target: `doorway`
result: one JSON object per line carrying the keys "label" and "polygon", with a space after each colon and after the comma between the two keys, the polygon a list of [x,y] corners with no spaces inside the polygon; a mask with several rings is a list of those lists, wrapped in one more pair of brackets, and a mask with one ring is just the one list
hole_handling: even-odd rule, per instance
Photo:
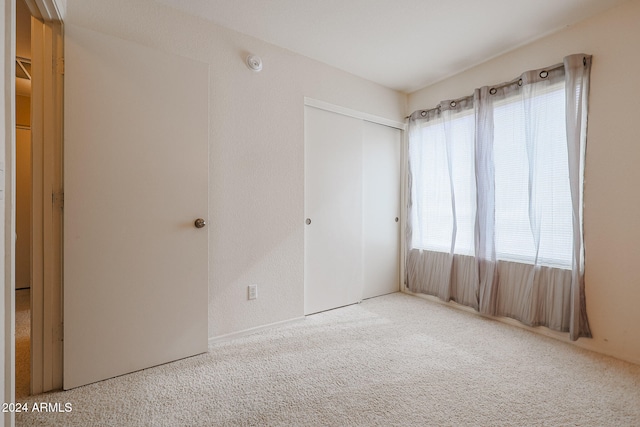
{"label": "doorway", "polygon": [[17,398],[61,388],[62,382],[62,196],[62,110],[63,48],[61,15],[55,0],[15,0],[16,12],[16,95],[14,108],[16,112],[16,140],[14,149],[16,164],[14,176],[16,192],[15,279],[16,305],[15,390]]}
{"label": "doorway", "polygon": [[31,229],[32,225],[31,204],[32,192],[31,143],[31,13],[23,0],[16,0],[16,93],[15,100],[16,122],[16,145],[15,149],[16,161],[16,228],[15,251],[15,319],[16,331],[15,335],[16,379],[16,399],[20,400],[30,394],[31,336]]}

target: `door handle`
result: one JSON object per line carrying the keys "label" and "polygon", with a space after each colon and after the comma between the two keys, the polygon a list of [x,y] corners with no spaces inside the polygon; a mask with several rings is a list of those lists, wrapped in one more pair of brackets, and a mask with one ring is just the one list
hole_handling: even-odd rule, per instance
{"label": "door handle", "polygon": [[199,228],[203,228],[206,226],[206,222],[204,219],[200,218],[199,218],[194,221],[194,223],[195,227],[201,229]]}

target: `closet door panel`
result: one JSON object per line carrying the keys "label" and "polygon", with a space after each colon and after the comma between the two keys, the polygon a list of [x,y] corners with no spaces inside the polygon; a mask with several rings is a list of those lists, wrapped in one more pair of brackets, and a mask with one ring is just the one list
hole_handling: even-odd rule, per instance
{"label": "closet door panel", "polygon": [[364,299],[399,291],[400,233],[400,186],[401,144],[402,132],[398,129],[365,121],[363,131],[363,293],[362,298]]}
{"label": "closet door panel", "polygon": [[363,121],[306,105],[305,110],[305,214],[306,218],[305,233],[305,314],[310,314],[359,302],[362,297],[362,155]]}

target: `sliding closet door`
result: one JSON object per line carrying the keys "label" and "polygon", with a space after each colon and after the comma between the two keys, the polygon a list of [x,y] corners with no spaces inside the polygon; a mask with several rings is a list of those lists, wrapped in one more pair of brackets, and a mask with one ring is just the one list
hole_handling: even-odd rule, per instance
{"label": "sliding closet door", "polygon": [[399,129],[364,121],[363,134],[363,290],[362,299],[369,298],[399,291],[400,231],[400,162],[402,133]]}
{"label": "sliding closet door", "polygon": [[359,302],[362,297],[362,150],[363,121],[349,117],[307,106],[305,110],[305,213],[306,217],[305,234],[305,315]]}

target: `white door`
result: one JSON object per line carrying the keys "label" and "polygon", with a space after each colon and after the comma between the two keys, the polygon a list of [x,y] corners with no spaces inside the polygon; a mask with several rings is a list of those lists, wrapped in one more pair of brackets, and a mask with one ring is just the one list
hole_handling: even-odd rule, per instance
{"label": "white door", "polygon": [[399,267],[400,257],[400,213],[401,143],[402,133],[399,129],[365,121],[363,132],[363,280],[363,299],[369,298],[399,291],[400,275]]}
{"label": "white door", "polygon": [[305,269],[304,273],[305,289],[305,314],[310,314],[358,302],[362,299],[362,140],[363,125],[361,120],[307,106],[305,106],[305,213],[306,217],[305,234]]}
{"label": "white door", "polygon": [[194,227],[195,218],[208,219],[208,65],[165,53],[68,24],[65,28],[65,121],[64,174],[65,192],[64,221],[64,388],[68,389],[207,351],[207,286],[208,229]]}

